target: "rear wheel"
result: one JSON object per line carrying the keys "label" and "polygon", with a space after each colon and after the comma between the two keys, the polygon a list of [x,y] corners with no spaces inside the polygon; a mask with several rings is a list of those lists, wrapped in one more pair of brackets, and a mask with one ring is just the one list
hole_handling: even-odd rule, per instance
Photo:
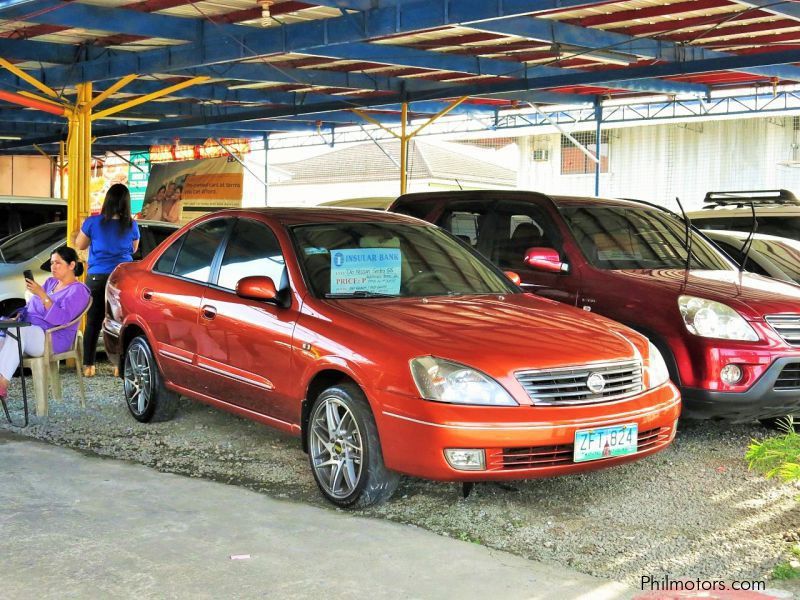
{"label": "rear wheel", "polygon": [[355,384],[342,384],[325,389],[316,399],[312,408],[307,433],[310,466],[317,484],[325,497],[334,504],[341,507],[364,507],[387,500],[395,490],[401,476],[385,468],[376,425],[369,405],[362,391]]}
{"label": "rear wheel", "polygon": [[124,391],[126,402],[130,412],[135,419],[141,422],[156,422],[169,420],[174,416],[177,406],[177,395],[165,388],[151,349],[145,337],[139,336],[131,341],[125,352],[123,372]]}

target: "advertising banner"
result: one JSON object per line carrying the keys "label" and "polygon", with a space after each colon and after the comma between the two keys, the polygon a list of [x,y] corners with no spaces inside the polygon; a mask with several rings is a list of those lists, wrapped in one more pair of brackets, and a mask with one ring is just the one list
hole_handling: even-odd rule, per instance
{"label": "advertising banner", "polygon": [[143,219],[185,223],[203,214],[228,208],[241,207],[243,183],[243,169],[241,164],[232,158],[220,158],[151,164],[144,204],[138,217]]}
{"label": "advertising banner", "polygon": [[134,214],[140,212],[143,205],[146,192],[150,169],[150,161],[149,152],[146,151],[142,152],[131,152],[129,160],[130,164],[128,170],[128,186],[130,191],[131,203],[131,212]]}

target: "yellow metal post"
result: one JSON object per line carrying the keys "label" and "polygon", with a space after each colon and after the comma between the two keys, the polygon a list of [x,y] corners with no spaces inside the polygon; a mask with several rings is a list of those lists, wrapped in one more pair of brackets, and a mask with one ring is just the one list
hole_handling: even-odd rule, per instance
{"label": "yellow metal post", "polygon": [[58,167],[59,179],[59,198],[65,198],[64,181],[64,177],[65,169],[64,171],[65,155],[65,145],[63,141],[59,141],[59,146]]}
{"label": "yellow metal post", "polygon": [[410,138],[407,134],[407,118],[408,104],[404,101],[401,106],[401,117],[400,158],[400,193],[405,194],[407,190],[407,162],[408,142]]}
{"label": "yellow metal post", "polygon": [[69,182],[67,215],[68,243],[71,243],[77,233],[84,218],[89,214],[90,206],[91,131],[92,101],[92,82],[77,85],[78,96],[76,105],[69,116],[68,141]]}

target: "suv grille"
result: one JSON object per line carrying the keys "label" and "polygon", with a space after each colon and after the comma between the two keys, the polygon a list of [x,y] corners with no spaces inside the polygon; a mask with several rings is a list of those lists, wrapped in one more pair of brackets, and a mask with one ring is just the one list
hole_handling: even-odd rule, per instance
{"label": "suv grille", "polygon": [[634,360],[543,370],[522,371],[515,374],[517,381],[522,385],[535,405],[572,405],[611,401],[631,396],[641,392],[643,388],[642,373],[642,365],[639,359]]}
{"label": "suv grille", "polygon": [[[487,453],[487,470],[510,470],[538,468],[574,464],[573,457],[574,449],[572,443],[554,446],[543,446],[508,448],[503,448]],[[670,437],[671,427],[662,427],[639,432],[638,439],[637,454],[648,450],[668,441]]]}
{"label": "suv grille", "polygon": [[800,363],[790,363],[784,366],[774,385],[774,389],[800,389]]}
{"label": "suv grille", "polygon": [[800,315],[790,315],[786,316],[768,316],[764,318],[772,327],[789,345],[796,346],[800,346]]}

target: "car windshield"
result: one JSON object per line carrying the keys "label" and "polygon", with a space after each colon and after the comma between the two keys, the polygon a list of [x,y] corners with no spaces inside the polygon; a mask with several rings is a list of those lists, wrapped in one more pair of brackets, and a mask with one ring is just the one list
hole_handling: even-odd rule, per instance
{"label": "car windshield", "polygon": [[23,232],[4,241],[0,246],[0,261],[7,263],[21,263],[33,258],[42,252],[53,246],[66,241],[66,224],[62,222],[42,226]]}
{"label": "car windshield", "polygon": [[[687,255],[685,226],[682,220],[664,211],[642,207],[601,205],[597,206],[563,206],[559,209],[589,262],[600,269],[632,269],[685,268],[687,264]],[[690,268],[708,270],[733,270],[733,265],[698,233],[692,233],[692,256]]]}
{"label": "car windshield", "polygon": [[518,289],[492,266],[445,232],[435,227],[383,222],[353,222],[349,223],[331,223],[295,226],[291,228],[301,265],[312,292],[318,297],[335,298],[401,297],[473,294],[518,293]]}

